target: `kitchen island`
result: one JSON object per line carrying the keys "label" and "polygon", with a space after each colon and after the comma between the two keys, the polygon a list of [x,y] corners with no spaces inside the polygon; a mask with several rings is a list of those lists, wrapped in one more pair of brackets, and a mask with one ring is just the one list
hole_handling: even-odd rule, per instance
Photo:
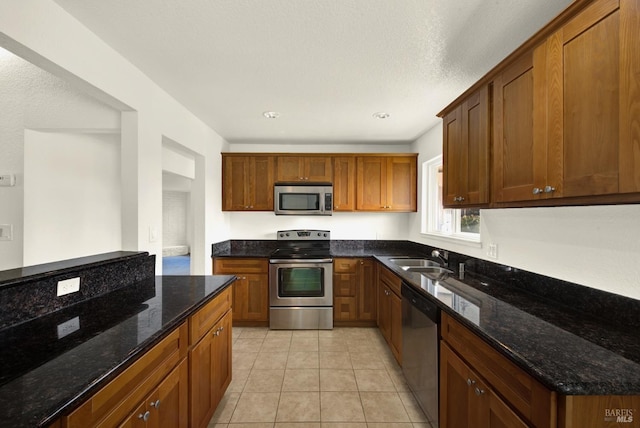
{"label": "kitchen island", "polygon": [[180,327],[191,317],[228,289],[236,277],[227,276],[178,276],[149,278],[41,317],[0,331],[0,365],[2,372],[0,379],[0,418],[3,426],[22,427],[48,426],[78,407]]}

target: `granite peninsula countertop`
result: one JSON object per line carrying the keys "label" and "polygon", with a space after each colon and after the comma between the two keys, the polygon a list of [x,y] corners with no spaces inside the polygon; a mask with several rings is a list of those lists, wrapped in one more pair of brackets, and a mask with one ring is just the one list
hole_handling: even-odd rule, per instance
{"label": "granite peninsula countertop", "polygon": [[0,331],[0,425],[14,428],[46,426],[91,396],[206,303],[230,285],[236,278],[231,275],[208,276],[157,276],[39,318]]}
{"label": "granite peninsula countertop", "polygon": [[[468,271],[461,279],[455,273],[439,280],[418,273],[405,271],[389,260],[393,257],[424,257],[428,253],[422,245],[405,241],[331,241],[331,253],[333,257],[374,257],[449,314],[462,323],[548,388],[564,395],[640,395],[640,333],[637,324],[626,322],[637,317],[640,303],[626,299],[618,309],[618,314],[604,313],[600,316],[584,313],[574,307],[571,302],[576,301],[576,307],[587,305],[595,308],[597,312],[610,311],[611,301],[606,306],[599,301],[602,295],[600,291],[572,284],[552,285],[567,290],[540,295],[497,279],[491,274],[490,269],[510,269],[504,266],[477,269],[486,275]],[[239,240],[212,247],[212,257],[269,257],[275,241],[245,241]],[[525,281],[535,282],[536,274],[526,274]],[[557,301],[555,297],[563,294],[563,301]],[[615,295],[611,300],[616,304],[619,300]],[[620,322],[612,322],[612,318],[619,318]],[[458,266],[455,260],[450,266]]]}

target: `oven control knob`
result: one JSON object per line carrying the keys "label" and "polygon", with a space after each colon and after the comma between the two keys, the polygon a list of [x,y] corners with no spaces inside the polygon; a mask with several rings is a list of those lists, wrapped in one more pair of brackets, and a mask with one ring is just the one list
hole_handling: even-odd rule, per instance
{"label": "oven control knob", "polygon": [[290,233],[287,232],[285,235],[288,237],[290,236]]}
{"label": "oven control knob", "polygon": [[326,238],[327,237],[327,233],[325,233],[322,235]]}

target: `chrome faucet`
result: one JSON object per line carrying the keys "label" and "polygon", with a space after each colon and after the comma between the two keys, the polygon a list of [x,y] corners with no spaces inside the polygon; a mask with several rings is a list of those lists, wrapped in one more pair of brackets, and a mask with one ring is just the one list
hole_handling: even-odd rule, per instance
{"label": "chrome faucet", "polygon": [[431,254],[432,257],[437,258],[442,261],[443,265],[443,267],[448,267],[448,251],[444,250],[440,250],[434,249]]}

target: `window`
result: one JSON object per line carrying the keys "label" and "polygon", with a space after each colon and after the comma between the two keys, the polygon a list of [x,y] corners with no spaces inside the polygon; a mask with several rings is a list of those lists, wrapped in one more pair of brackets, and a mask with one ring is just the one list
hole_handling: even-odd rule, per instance
{"label": "window", "polygon": [[423,204],[422,233],[446,238],[480,243],[480,209],[446,209],[442,207],[443,193],[442,155],[423,163]]}

